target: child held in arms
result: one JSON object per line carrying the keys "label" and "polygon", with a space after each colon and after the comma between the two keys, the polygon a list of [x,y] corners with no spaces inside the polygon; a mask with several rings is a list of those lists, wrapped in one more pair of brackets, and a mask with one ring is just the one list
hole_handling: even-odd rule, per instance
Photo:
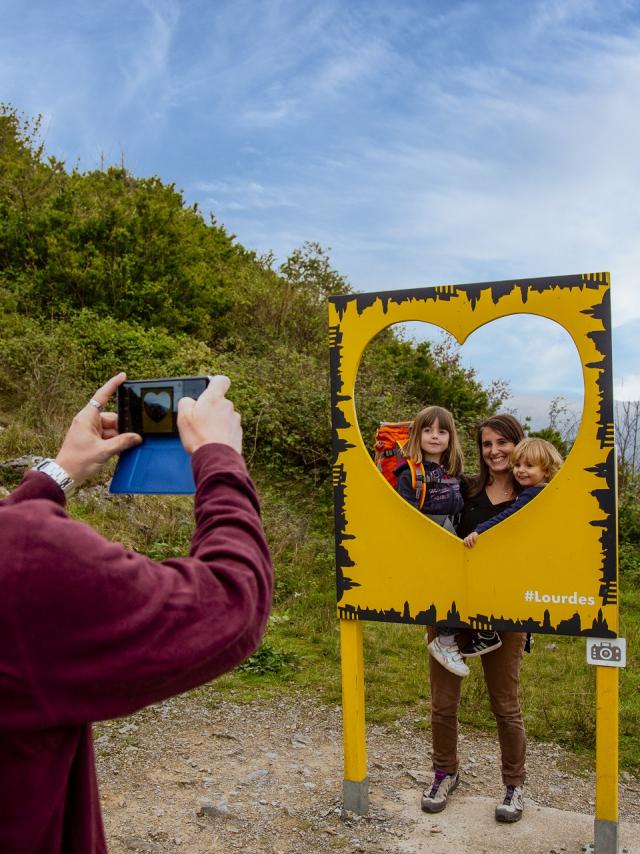
{"label": "child held in arms", "polygon": [[[478,525],[463,541],[468,548],[474,547],[480,535],[511,516],[539,494],[560,469],[563,459],[555,447],[549,442],[540,438],[530,437],[518,442],[511,455],[511,463],[514,477],[521,489],[517,499],[512,505],[490,519]],[[499,647],[501,642],[497,632],[478,632],[462,650],[462,654],[466,657],[481,655]]]}
{"label": "child held in arms", "polygon": [[555,447],[549,442],[540,438],[530,437],[524,439],[516,445],[511,456],[511,462],[514,478],[522,489],[516,500],[512,505],[490,519],[478,525],[476,529],[463,539],[465,546],[471,548],[476,544],[479,534],[483,533],[511,516],[539,494],[560,469],[563,459]]}

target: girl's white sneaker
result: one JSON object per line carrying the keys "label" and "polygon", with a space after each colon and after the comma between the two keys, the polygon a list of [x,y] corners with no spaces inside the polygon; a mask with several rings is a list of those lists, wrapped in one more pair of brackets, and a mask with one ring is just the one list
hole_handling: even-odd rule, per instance
{"label": "girl's white sneaker", "polygon": [[431,656],[443,666],[447,670],[461,677],[467,676],[470,672],[468,666],[465,664],[457,644],[443,644],[437,636],[428,644],[427,648]]}

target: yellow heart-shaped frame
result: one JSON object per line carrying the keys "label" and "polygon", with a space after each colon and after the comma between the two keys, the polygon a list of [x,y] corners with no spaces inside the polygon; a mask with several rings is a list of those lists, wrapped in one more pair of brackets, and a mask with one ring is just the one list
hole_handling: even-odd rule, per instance
{"label": "yellow heart-shaped frame", "polygon": [[[615,477],[609,288],[609,275],[599,273],[557,277],[340,296],[329,299],[338,606],[339,617],[432,625],[443,622],[461,627],[502,629],[570,635],[615,636],[618,630]],[[557,321],[570,335],[579,353],[584,373],[584,410],[573,450],[557,476],[526,509],[482,535],[474,549],[466,549],[461,541],[425,518],[397,495],[375,468],[358,427],[353,395],[360,358],[371,339],[386,326],[405,321],[425,321],[443,328],[462,344],[478,327],[504,316],[527,313]]]}

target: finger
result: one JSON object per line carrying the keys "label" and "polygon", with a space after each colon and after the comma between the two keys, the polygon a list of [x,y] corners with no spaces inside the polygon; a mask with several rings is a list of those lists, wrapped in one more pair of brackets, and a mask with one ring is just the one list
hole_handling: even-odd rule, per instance
{"label": "finger", "polygon": [[104,441],[103,448],[105,453],[104,458],[105,460],[114,455],[136,446],[142,442],[142,438],[139,434],[133,433],[123,433]]}
{"label": "finger", "polygon": [[93,396],[94,400],[103,405],[107,405],[106,404],[116,391],[119,386],[126,380],[126,373],[120,372],[105,383],[102,387],[97,390]]}
{"label": "finger", "polygon": [[214,400],[224,397],[230,386],[231,382],[227,376],[223,375],[216,375],[211,377],[207,387],[201,396]]}
{"label": "finger", "polygon": [[118,418],[117,413],[111,412],[101,412],[100,417],[101,423],[103,430],[115,430],[117,427]]}
{"label": "finger", "polygon": [[179,416],[193,409],[195,405],[195,399],[188,397],[182,397],[178,402],[178,414]]}

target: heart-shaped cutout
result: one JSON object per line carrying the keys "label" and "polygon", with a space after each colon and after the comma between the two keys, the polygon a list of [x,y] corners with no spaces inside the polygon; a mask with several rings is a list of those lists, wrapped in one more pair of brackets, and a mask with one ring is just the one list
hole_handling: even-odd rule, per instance
{"label": "heart-shaped cutout", "polygon": [[171,398],[168,392],[164,391],[159,392],[147,391],[144,396],[144,410],[146,415],[154,422],[158,424],[162,422],[169,412],[171,408]]}
{"label": "heart-shaped cutout", "polygon": [[[356,382],[355,399],[359,425],[365,446],[371,448],[379,423],[412,420],[420,409],[431,404],[443,406],[454,413],[460,441],[464,451],[466,475],[477,475],[480,462],[474,426],[482,420],[500,396],[502,380],[508,382],[511,394],[496,411],[511,411],[532,435],[541,431],[542,437],[552,441],[566,458],[577,432],[582,412],[584,387],[580,357],[571,336],[558,324],[543,317],[521,314],[516,317],[500,318],[475,330],[460,347],[454,338],[441,328],[425,322],[398,323],[388,327],[370,342],[363,355]],[[479,380],[472,359],[482,360],[485,375],[493,354],[492,382]],[[394,485],[392,457],[378,466],[378,472]],[[523,389],[515,384],[523,373],[527,373],[527,387]],[[517,408],[515,412],[508,404],[512,397]],[[393,375],[402,379],[394,387]]]}

